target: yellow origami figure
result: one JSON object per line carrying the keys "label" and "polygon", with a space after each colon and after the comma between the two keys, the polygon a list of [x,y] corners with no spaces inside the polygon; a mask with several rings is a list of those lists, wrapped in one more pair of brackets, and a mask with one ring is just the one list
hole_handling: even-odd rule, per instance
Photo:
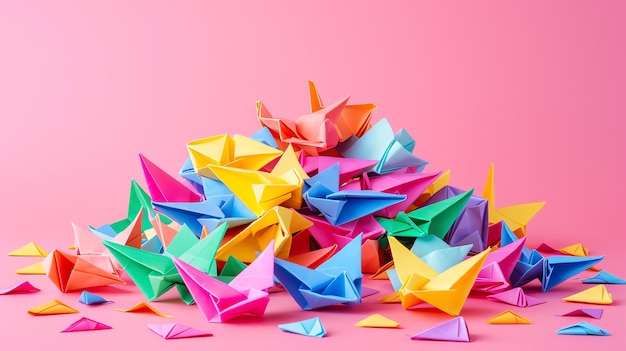
{"label": "yellow origami figure", "polygon": [[526,228],[528,223],[545,204],[545,202],[537,202],[524,204],[520,204],[501,208],[496,208],[495,203],[494,172],[494,166],[492,162],[488,175],[483,192],[483,197],[488,200],[489,212],[489,225],[504,221],[515,234],[520,238],[525,236]]}
{"label": "yellow origami figure", "polygon": [[251,170],[259,170],[273,160],[282,155],[281,151],[265,144],[245,136],[239,135],[230,136],[226,134],[190,141],[187,145],[188,152],[195,171],[199,175],[211,178],[216,178],[208,167],[210,165],[223,166]]}
{"label": "yellow origami figure", "polygon": [[593,304],[603,304],[605,305],[612,304],[613,300],[612,298],[612,294],[609,293],[604,284],[601,284],[588,289],[587,289],[575,294],[563,298],[564,301],[571,302],[575,302]]}
{"label": "yellow origami figure", "polygon": [[263,216],[253,222],[218,249],[215,259],[221,261],[226,261],[230,255],[241,261],[248,263],[254,261],[257,256],[257,252],[262,252],[273,239],[275,243],[275,256],[284,259],[288,258],[291,249],[292,235],[297,233],[307,228],[313,224],[312,222],[294,210],[282,207],[275,207],[270,211],[266,212]]}
{"label": "yellow origami figure", "polygon": [[478,254],[457,264],[441,273],[437,272],[400,243],[396,238],[390,236],[389,241],[398,277],[402,285],[398,292],[403,308],[408,309],[422,302],[426,302],[436,308],[453,316],[459,315],[483,264],[491,249],[489,248]]}

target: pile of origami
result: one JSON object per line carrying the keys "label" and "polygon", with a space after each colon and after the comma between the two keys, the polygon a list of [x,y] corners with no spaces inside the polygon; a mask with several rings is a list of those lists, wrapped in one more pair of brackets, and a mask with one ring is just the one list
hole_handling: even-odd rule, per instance
{"label": "pile of origami", "polygon": [[[423,303],[456,318],[414,335],[413,339],[470,341],[469,331],[461,313],[471,291],[486,293],[485,304],[492,300],[526,308],[543,303],[541,299],[526,295],[521,287],[537,279],[545,292],[601,261],[603,256],[588,256],[583,247],[543,255],[525,245],[529,222],[545,203],[540,202],[503,207],[496,207],[494,165],[489,167],[483,193],[450,185],[450,171],[424,172],[427,162],[414,154],[415,141],[406,129],[395,132],[386,118],[371,125],[375,104],[349,105],[348,97],[324,106],[314,84],[310,81],[311,111],[295,119],[274,117],[262,102],[257,102],[257,118],[262,128],[252,135],[215,135],[187,142],[188,156],[177,176],[142,154],[138,157],[148,191],[131,179],[127,216],[103,225],[83,229],[73,223],[74,253],[56,249],[48,253],[32,242],[9,254],[43,256],[42,269],[62,293],[123,282],[122,272],[126,273],[149,302],[175,287],[184,303],[196,305],[209,322],[224,322],[243,315],[263,316],[272,292],[283,288],[304,311],[339,305],[358,306],[366,292],[362,284],[366,273],[373,279],[388,279],[395,292],[382,298],[380,303],[398,303],[407,310]],[[211,335],[194,328],[174,323],[148,327],[166,339]],[[281,330],[320,337],[327,333],[318,318],[280,325]],[[564,300],[610,305],[612,297],[603,285]],[[74,309],[57,300],[28,311],[34,315],[50,313],[75,313]],[[609,335],[606,331],[583,323],[562,329],[557,333]],[[399,323],[377,315],[356,324],[365,327],[397,327]],[[509,311],[490,319],[488,323],[530,323],[527,319]],[[83,319],[63,331],[110,328],[101,323]],[[110,301],[84,290],[78,302],[85,304],[102,304]],[[622,279],[604,272],[585,283],[625,283]],[[23,284],[1,292],[37,292],[33,285]],[[164,315],[144,303],[126,311],[147,310]]]}

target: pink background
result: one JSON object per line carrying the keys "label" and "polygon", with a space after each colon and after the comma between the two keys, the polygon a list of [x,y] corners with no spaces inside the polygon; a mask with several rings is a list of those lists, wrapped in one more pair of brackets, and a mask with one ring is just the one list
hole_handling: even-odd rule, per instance
{"label": "pink background", "polygon": [[[146,328],[146,322],[169,322],[156,317],[120,314],[113,309],[129,307],[143,299],[132,284],[94,290],[116,301],[112,306],[88,307],[76,303],[78,293],[60,294],[45,276],[19,277],[12,272],[37,260],[5,256],[7,252],[32,240],[46,249],[64,248],[72,244],[71,220],[83,226],[115,221],[125,215],[130,178],[144,182],[136,153],[142,152],[169,172],[176,173],[186,157],[185,142],[196,138],[224,133],[250,134],[258,129],[254,102],[261,99],[275,115],[296,117],[309,111],[306,79],[314,79],[326,104],[350,94],[352,103],[375,102],[379,107],[373,119],[387,117],[395,129],[405,128],[416,138],[416,154],[430,162],[427,171],[452,169],[452,184],[481,192],[490,162],[495,162],[498,206],[545,200],[547,204],[527,228],[531,248],[544,241],[557,248],[581,242],[594,254],[607,255],[601,267],[625,278],[624,247],[626,116],[626,4],[618,1],[496,1],[400,2],[360,1],[266,2],[40,1],[0,1],[0,163],[2,167],[1,198],[0,287],[4,288],[26,278],[44,291],[34,295],[0,296],[0,345],[40,350],[54,344],[70,349],[110,350],[130,343],[144,349],[241,346],[248,349],[297,347],[304,350],[326,347],[333,350],[355,346],[414,348],[525,349],[603,347],[626,342],[626,331],[620,318],[626,311],[625,286],[608,286],[616,301],[599,321],[587,320],[612,332],[610,338],[557,336],[553,331],[583,319],[554,316],[582,306],[559,301],[562,297],[587,287],[575,279],[540,297],[551,299],[548,304],[517,311],[534,322],[529,326],[492,326],[483,321],[509,307],[472,297],[463,312],[474,340],[468,345],[410,341],[407,336],[450,318],[435,311],[404,311],[399,305],[381,305],[371,296],[360,306],[302,313],[286,294],[274,294],[265,318],[220,325],[206,323],[197,309],[164,298],[153,304],[180,322],[216,333],[213,338],[164,342]],[[80,316],[30,317],[25,310],[57,297],[82,310],[80,314],[114,326],[113,330],[88,333],[57,333]],[[275,324],[308,318],[320,315],[330,335],[321,340],[280,333]],[[354,329],[351,324],[376,311],[402,322],[401,330]],[[366,285],[389,292],[388,282],[366,281]],[[537,284],[529,286],[529,292],[539,296]]]}

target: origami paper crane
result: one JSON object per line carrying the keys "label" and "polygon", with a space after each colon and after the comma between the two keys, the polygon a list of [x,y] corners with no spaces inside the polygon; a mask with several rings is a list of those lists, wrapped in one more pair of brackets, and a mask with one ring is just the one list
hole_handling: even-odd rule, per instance
{"label": "origami paper crane", "polygon": [[285,119],[274,118],[261,102],[257,102],[257,116],[261,124],[269,129],[281,148],[284,149],[287,144],[291,144],[311,155],[317,155],[321,152],[335,147],[339,141],[343,141],[354,135],[361,136],[370,126],[371,114],[377,106],[373,104],[347,105],[348,97],[328,106],[323,105],[313,82],[309,82],[309,86],[311,101],[311,114],[301,116],[294,121]]}
{"label": "origami paper crane", "polygon": [[15,272],[16,274],[33,275],[44,275],[46,274],[45,269],[42,263],[43,262],[37,262],[35,263],[27,266],[16,270]]}
{"label": "origami paper crane", "polygon": [[44,257],[48,255],[48,253],[35,243],[31,242],[23,246],[8,253],[9,256],[27,256],[40,257]]}
{"label": "origami paper crane", "polygon": [[283,331],[302,335],[316,337],[320,338],[326,335],[326,331],[323,326],[319,318],[315,317],[310,319],[289,323],[283,324],[279,324],[277,327]]}
{"label": "origami paper crane", "polygon": [[226,134],[218,135],[191,141],[187,143],[187,149],[194,169],[197,174],[204,177],[215,178],[213,173],[208,166],[211,165],[223,166],[251,170],[259,170],[282,154],[282,151],[248,137],[237,134],[233,136]]}
{"label": "origami paper crane", "polygon": [[260,171],[253,171],[235,168],[218,166],[208,166],[218,179],[226,185],[236,197],[240,199],[247,208],[256,216],[260,216],[272,208],[290,200],[295,192],[301,192],[303,181],[297,171],[293,170],[285,174],[278,175]]}
{"label": "origami paper crane", "polygon": [[399,323],[390,319],[379,314],[373,314],[361,320],[353,325],[359,327],[382,328],[395,328],[399,327]]}
{"label": "origami paper crane", "polygon": [[530,282],[535,279],[542,279],[545,258],[536,250],[529,250],[523,247],[520,259],[516,264],[513,271],[510,276],[511,286],[516,287],[520,287]]}
{"label": "origami paper crane", "polygon": [[531,324],[531,321],[509,310],[508,310],[500,314],[487,320],[487,323],[494,324]]}
{"label": "origami paper crane", "polygon": [[117,283],[125,284],[124,280],[120,278],[109,257],[105,256],[92,255],[80,256],[64,253],[54,249],[44,260],[43,263],[46,273],[49,278],[58,288],[61,292],[65,292],[93,287],[104,286]]}
{"label": "origami paper crane", "polygon": [[58,300],[53,300],[28,310],[28,313],[35,316],[48,315],[65,314],[78,313],[79,311],[69,306]]}
{"label": "origami paper crane", "polygon": [[550,290],[559,284],[573,276],[585,270],[603,260],[605,256],[589,256],[585,257],[567,256],[550,256],[543,261],[542,290],[545,292]]}
{"label": "origami paper crane", "polygon": [[116,309],[117,311],[131,313],[138,313],[153,314],[162,317],[166,318],[170,318],[174,316],[163,313],[156,309],[146,302],[140,302],[140,303],[127,309]]}
{"label": "origami paper crane", "polygon": [[79,297],[78,302],[81,303],[88,305],[96,305],[108,303],[112,302],[98,295],[91,293],[87,291],[82,291]]}
{"label": "origami paper crane", "polygon": [[189,188],[167,173],[149,160],[140,153],[139,156],[151,199],[156,202],[197,202],[202,200],[202,196]]}
{"label": "origami paper crane", "polygon": [[516,233],[518,237],[523,237],[526,231],[526,227],[528,223],[545,204],[545,202],[539,202],[515,205],[501,208],[497,208],[495,204],[494,170],[493,162],[490,166],[488,175],[483,192],[483,198],[487,199],[489,206],[489,223],[492,224],[502,221],[506,222],[512,231]]}
{"label": "origami paper crane", "polygon": [[596,276],[582,280],[583,283],[587,283],[587,284],[591,283],[596,284],[626,284],[626,280],[609,273],[605,271],[600,271]]}
{"label": "origami paper crane", "polygon": [[[457,246],[469,244],[473,245],[471,252],[482,252],[488,245],[488,206],[487,201],[483,198],[475,195],[471,195],[460,212],[444,238],[451,246]],[[442,188],[430,197],[421,207],[427,206],[465,193],[465,191],[455,187],[447,185]]]}
{"label": "origami paper crane", "polygon": [[236,235],[222,245],[217,252],[215,258],[220,261],[226,261],[230,255],[243,262],[251,262],[257,258],[256,253],[264,250],[271,241],[274,241],[275,256],[281,258],[285,258],[289,257],[292,240],[292,236],[309,227],[312,222],[294,210],[278,206],[266,212],[258,219],[250,224]]}
{"label": "origami paper crane", "polygon": [[310,310],[337,304],[353,305],[362,302],[361,244],[361,236],[359,235],[332,257],[315,269],[304,267],[275,257],[275,276],[300,307],[304,310]]}
{"label": "origami paper crane", "polygon": [[515,288],[510,290],[487,296],[487,299],[493,301],[501,302],[520,307],[529,307],[544,303],[547,301],[529,296],[525,294],[522,288]]}
{"label": "origami paper crane", "polygon": [[262,253],[253,262],[228,284],[208,275],[194,267],[175,257],[173,259],[176,266],[201,312],[209,322],[224,322],[236,317],[248,314],[258,316],[263,316],[269,300],[269,294],[265,291],[274,285],[273,256],[275,243],[271,242]]}
{"label": "origami paper crane", "polygon": [[112,329],[112,327],[85,317],[82,317],[61,331],[62,332],[69,332],[88,331],[99,330]]}
{"label": "origami paper crane", "polygon": [[415,167],[417,171],[420,171],[426,166],[427,162],[412,154],[415,144],[414,139],[403,129],[394,134],[394,133],[387,119],[384,118],[379,121],[360,138],[353,138],[337,146],[337,150],[346,158],[368,159],[379,160],[373,171],[379,174],[387,173],[409,167]]}
{"label": "origami paper crane", "polygon": [[437,272],[404,246],[394,237],[389,237],[389,243],[393,256],[398,277],[402,285],[398,292],[403,308],[408,309],[422,302],[426,302],[436,308],[451,315],[459,315],[468,296],[482,265],[490,251],[490,248],[470,258],[465,260],[441,273]]}
{"label": "origami paper crane", "polygon": [[127,246],[105,241],[103,243],[120,263],[139,289],[149,301],[156,299],[172,288],[176,286],[182,300],[188,304],[192,303],[193,299],[176,268],[171,256],[177,256],[200,269],[204,272],[216,274],[217,270],[213,258],[226,230],[226,225],[222,225],[212,232],[205,238],[200,240],[184,225],[167,247],[164,255],[154,253]]}
{"label": "origami paper crane", "polygon": [[193,338],[194,337],[206,337],[213,336],[213,334],[194,328],[182,324],[176,323],[169,323],[165,324],[148,324],[148,328],[160,336],[167,340],[168,339]]}
{"label": "origami paper crane", "polygon": [[562,316],[588,316],[596,319],[600,319],[601,318],[603,313],[603,309],[601,308],[585,308],[581,309],[577,309],[566,313],[561,315]]}
{"label": "origami paper crane", "polygon": [[450,320],[418,333],[411,337],[412,340],[430,340],[445,341],[466,342],[470,341],[467,325],[463,317],[459,316]]}
{"label": "origami paper crane", "polygon": [[11,287],[4,289],[0,290],[0,295],[18,294],[27,293],[34,293],[39,291],[41,290],[37,288],[27,281],[23,281]]}
{"label": "origami paper crane", "polygon": [[433,234],[442,239],[444,238],[473,193],[473,188],[471,190],[462,194],[417,209],[408,213],[400,212],[393,220],[382,218],[378,219],[380,224],[387,230],[387,234],[391,236],[404,237],[420,237],[429,234]]}
{"label": "origami paper crane", "polygon": [[367,173],[363,173],[361,179],[357,181],[350,182],[340,187],[341,191],[352,190],[369,190],[391,194],[402,194],[406,195],[406,200],[384,208],[374,213],[375,216],[380,216],[390,218],[397,216],[398,212],[407,210],[411,204],[413,204],[418,197],[441,173],[396,173],[386,174],[375,177],[369,177]]}
{"label": "origami paper crane", "polygon": [[563,298],[564,301],[571,302],[608,305],[613,303],[612,295],[611,295],[603,284],[601,284],[572,295]]}
{"label": "origami paper crane", "polygon": [[580,322],[580,323],[568,326],[563,328],[556,331],[556,334],[565,335],[582,335],[605,336],[609,336],[610,334],[608,331],[586,322]]}

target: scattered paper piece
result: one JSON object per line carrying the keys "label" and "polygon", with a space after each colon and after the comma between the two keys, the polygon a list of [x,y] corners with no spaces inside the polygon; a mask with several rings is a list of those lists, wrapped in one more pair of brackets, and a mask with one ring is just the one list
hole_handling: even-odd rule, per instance
{"label": "scattered paper piece", "polygon": [[604,336],[609,336],[610,334],[609,332],[601,328],[586,322],[580,322],[580,323],[568,326],[563,328],[556,331],[556,334],[565,335],[583,335]]}
{"label": "scattered paper piece", "polygon": [[23,246],[8,253],[9,256],[25,256],[40,257],[44,257],[48,255],[48,253],[35,243],[31,242]]}
{"label": "scattered paper piece", "polygon": [[612,294],[609,293],[605,286],[606,285],[601,284],[572,295],[563,298],[564,301],[571,302],[576,302],[592,304],[600,304],[605,305],[612,304],[613,302]]}
{"label": "scattered paper piece", "polygon": [[40,291],[41,290],[37,288],[27,281],[23,281],[11,287],[6,289],[0,290],[0,295],[16,294],[25,293],[32,293]]}
{"label": "scattered paper piece", "polygon": [[358,327],[381,328],[396,328],[400,325],[399,323],[381,315],[381,314],[376,313],[365,318],[361,320],[354,324],[354,326]]}
{"label": "scattered paper piece", "polygon": [[65,314],[78,313],[79,311],[69,306],[58,300],[54,300],[49,302],[48,302],[28,310],[28,313],[35,316],[48,315]]}
{"label": "scattered paper piece", "polygon": [[626,284],[626,280],[623,279],[605,271],[600,271],[596,276],[582,280],[583,283],[587,283],[587,284],[591,283],[594,284]]}
{"label": "scattered paper piece", "polygon": [[78,302],[81,303],[88,305],[95,305],[108,303],[113,301],[110,301],[101,296],[91,293],[87,291],[82,291],[79,297]]}
{"label": "scattered paper piece", "polygon": [[531,324],[531,321],[509,310],[504,312],[487,320],[487,323],[494,324]]}
{"label": "scattered paper piece", "polygon": [[302,335],[307,336],[316,337],[320,338],[327,334],[318,316],[310,319],[289,323],[283,324],[279,324],[277,327],[283,331]]}
{"label": "scattered paper piece", "polygon": [[165,324],[148,324],[148,328],[165,339],[177,339],[184,338],[203,337],[208,337],[214,334],[207,332],[178,323],[169,323]]}
{"label": "scattered paper piece", "polygon": [[411,337],[412,340],[429,340],[446,341],[465,342],[469,342],[470,338],[466,322],[462,316],[459,316],[416,334]]}
{"label": "scattered paper piece", "polygon": [[16,274],[25,275],[45,275],[46,273],[45,269],[42,262],[37,262],[35,263],[27,266],[16,270],[15,272]]}
{"label": "scattered paper piece", "polygon": [[603,313],[603,309],[601,308],[583,308],[581,309],[577,309],[561,315],[562,316],[588,316],[596,319],[600,319],[601,318]]}
{"label": "scattered paper piece", "polygon": [[529,296],[525,294],[522,288],[515,288],[513,289],[496,294],[487,296],[488,301],[489,300],[501,302],[520,307],[529,307],[544,303],[546,303],[546,300],[541,299]]}
{"label": "scattered paper piece", "polygon": [[104,286],[116,283],[126,283],[120,277],[108,256],[92,255],[74,255],[67,253],[63,253],[57,250],[54,250],[44,259],[43,264],[47,275],[61,292],[65,292],[93,287]]}
{"label": "scattered paper piece", "polygon": [[141,313],[154,314],[161,317],[169,318],[173,317],[173,316],[163,313],[156,309],[146,302],[140,302],[140,303],[130,308],[126,309],[116,309],[116,310],[121,312],[136,313]]}
{"label": "scattered paper piece", "polygon": [[112,327],[108,325],[101,323],[85,317],[81,318],[64,329],[60,332],[69,332],[88,331],[99,330],[112,329]]}

